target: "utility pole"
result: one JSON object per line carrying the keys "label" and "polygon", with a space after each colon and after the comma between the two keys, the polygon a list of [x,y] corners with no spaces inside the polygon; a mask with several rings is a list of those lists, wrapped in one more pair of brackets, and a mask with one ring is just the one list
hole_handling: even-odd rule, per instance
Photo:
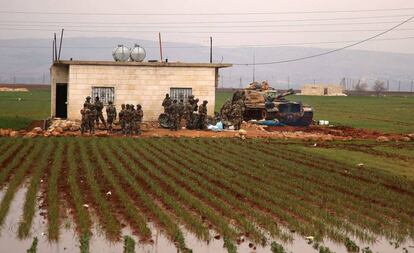
{"label": "utility pole", "polygon": [[389,80],[387,80],[387,91],[389,91]]}
{"label": "utility pole", "polygon": [[413,92],[414,80],[411,82],[411,94]]}
{"label": "utility pole", "polygon": [[212,38],[210,35],[210,63],[212,63],[212,59],[213,49],[212,42]]}
{"label": "utility pole", "polygon": [[13,79],[13,84],[16,84],[16,76],[14,74]]}
{"label": "utility pole", "polygon": [[242,88],[242,78],[240,76],[240,80],[239,87]]}
{"label": "utility pole", "polygon": [[288,91],[290,88],[290,76],[288,76],[288,82],[287,80],[288,87]]}
{"label": "utility pole", "polygon": [[45,73],[43,73],[42,80],[42,84],[45,84]]}
{"label": "utility pole", "polygon": [[398,92],[400,92],[401,85],[401,81],[399,81],[398,86]]}
{"label": "utility pole", "polygon": [[251,82],[255,82],[255,53],[253,50],[253,81]]}
{"label": "utility pole", "polygon": [[161,63],[163,61],[163,57],[162,46],[161,34],[159,31],[159,45],[160,53],[160,57]]}

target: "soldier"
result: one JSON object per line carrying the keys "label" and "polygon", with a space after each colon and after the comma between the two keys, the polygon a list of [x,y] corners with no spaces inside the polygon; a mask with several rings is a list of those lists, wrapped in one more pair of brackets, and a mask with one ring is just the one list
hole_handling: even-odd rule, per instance
{"label": "soldier", "polygon": [[181,121],[184,115],[185,111],[185,106],[183,100],[184,99],[180,99],[179,103],[178,104],[178,124],[179,122],[178,127],[182,126],[181,125]]}
{"label": "soldier", "polygon": [[124,114],[125,128],[124,134],[128,135],[131,134],[131,130],[132,116],[132,112],[131,107],[128,103],[126,106],[126,110],[125,110]]}
{"label": "soldier", "polygon": [[125,104],[122,104],[121,107],[121,112],[120,110],[118,117],[119,115],[119,120],[121,127],[122,133],[125,134],[125,122],[124,117],[126,108],[125,110]]}
{"label": "soldier", "polygon": [[227,100],[226,101],[221,108],[220,112],[220,116],[222,121],[228,121],[230,115],[229,115],[231,111],[231,107],[232,105],[230,100],[229,99]]}
{"label": "soldier", "polygon": [[178,125],[179,125],[178,121],[179,117],[179,110],[177,102],[177,100],[173,100],[173,102],[169,109],[169,114],[170,130],[173,131],[177,131],[178,129]]}
{"label": "soldier", "polygon": [[102,111],[104,106],[103,107],[103,103],[100,100],[98,96],[95,99],[95,106],[97,114],[96,119],[96,123],[98,128],[99,126],[99,121],[101,121],[104,125],[105,129],[106,127],[106,123],[104,118],[103,115]]}
{"label": "soldier", "polygon": [[137,130],[137,126],[138,118],[137,111],[135,110],[135,106],[133,105],[129,106],[131,107],[131,134],[136,134]]}
{"label": "soldier", "polygon": [[164,108],[164,113],[169,114],[169,112],[168,111],[172,103],[168,93],[167,93],[165,98],[164,99],[162,103],[162,105]]}
{"label": "soldier", "polygon": [[141,130],[140,126],[142,122],[143,117],[143,113],[142,106],[139,104],[137,104],[136,115],[137,115],[136,130],[137,132],[135,133],[139,135],[141,134]]}
{"label": "soldier", "polygon": [[235,130],[239,130],[241,126],[242,120],[242,109],[239,103],[236,103],[232,105],[231,112],[231,117],[233,125]]}
{"label": "soldier", "polygon": [[207,105],[208,101],[204,100],[202,105],[199,106],[198,111],[198,118],[199,116],[198,123],[198,128],[204,130],[207,128]]}
{"label": "soldier", "polygon": [[85,102],[83,108],[80,112],[82,116],[81,123],[81,133],[82,135],[85,131],[89,131],[89,121],[90,111],[87,104]]}
{"label": "soldier", "polygon": [[87,96],[85,102],[84,101],[84,106],[87,105],[85,106],[89,108],[89,106],[91,103],[90,99],[91,101],[91,97],[89,96]]}
{"label": "soldier", "polygon": [[189,129],[191,129],[191,124],[192,124],[191,120],[193,117],[192,118],[193,112],[193,106],[190,101],[191,101],[190,98],[185,102],[184,107],[184,118],[186,122],[186,127]]}
{"label": "soldier", "polygon": [[90,132],[93,134],[95,133],[95,123],[97,115],[97,111],[95,105],[92,103],[90,103],[89,106],[90,113],[88,117],[89,125]]}
{"label": "soldier", "polygon": [[111,133],[112,131],[112,125],[113,123],[116,119],[117,114],[115,106],[113,106],[113,102],[109,100],[108,105],[106,108],[107,118],[108,129]]}

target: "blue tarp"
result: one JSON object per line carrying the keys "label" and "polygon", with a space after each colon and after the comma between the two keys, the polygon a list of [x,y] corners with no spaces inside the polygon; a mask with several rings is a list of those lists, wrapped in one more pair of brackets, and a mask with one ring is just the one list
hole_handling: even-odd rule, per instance
{"label": "blue tarp", "polygon": [[216,125],[208,125],[208,129],[214,131],[223,131],[223,124],[220,120]]}
{"label": "blue tarp", "polygon": [[261,120],[263,121],[258,121],[252,122],[252,123],[260,125],[273,126],[284,126],[286,125],[276,120]]}

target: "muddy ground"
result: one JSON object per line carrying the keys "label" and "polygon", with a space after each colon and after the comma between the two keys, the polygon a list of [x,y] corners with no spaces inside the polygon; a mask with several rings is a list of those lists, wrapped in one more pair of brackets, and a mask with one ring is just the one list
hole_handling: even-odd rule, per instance
{"label": "muddy ground", "polygon": [[[279,126],[275,127],[269,127],[243,122],[241,131],[228,130],[217,132],[208,130],[204,131],[200,130],[189,130],[185,128],[183,123],[180,131],[172,131],[159,127],[158,122],[146,122],[141,125],[142,135],[132,137],[185,137],[194,138],[198,137],[217,138],[229,138],[233,137],[246,138],[277,138],[290,139],[313,140],[323,141],[344,140],[353,140],[357,139],[374,140],[381,142],[392,141],[410,141],[414,140],[414,134],[409,134],[397,133],[393,134],[370,130],[341,126],[324,126],[312,125],[308,127]],[[41,130],[44,121],[33,121],[26,129],[18,132],[14,131],[13,136],[33,137],[40,136],[81,136],[79,126],[66,129],[56,129],[45,131]],[[125,136],[121,133],[120,126],[116,125],[112,134],[103,128],[97,129],[95,135],[99,137],[120,137]],[[86,136],[90,136],[90,134],[83,134]]]}

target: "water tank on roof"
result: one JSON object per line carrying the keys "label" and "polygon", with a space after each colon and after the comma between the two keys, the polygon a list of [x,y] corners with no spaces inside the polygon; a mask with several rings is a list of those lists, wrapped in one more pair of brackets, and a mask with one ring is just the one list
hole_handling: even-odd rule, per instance
{"label": "water tank on roof", "polygon": [[129,60],[131,54],[131,50],[127,47],[122,45],[119,45],[113,49],[112,52],[113,57],[115,61],[120,61],[124,62]]}
{"label": "water tank on roof", "polygon": [[131,51],[131,58],[132,60],[137,62],[141,62],[145,59],[146,55],[146,53],[145,49],[137,44],[135,44]]}

